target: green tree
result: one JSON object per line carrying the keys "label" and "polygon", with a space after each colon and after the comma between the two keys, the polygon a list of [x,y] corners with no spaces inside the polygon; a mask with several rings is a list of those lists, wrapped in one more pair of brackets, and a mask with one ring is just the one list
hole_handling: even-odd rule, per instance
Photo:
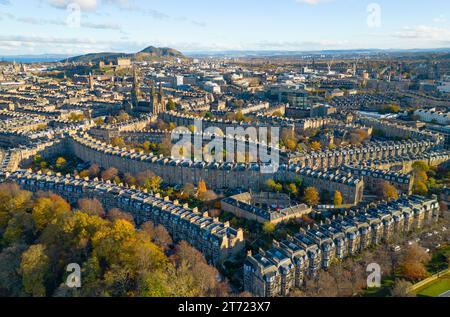
{"label": "green tree", "polygon": [[312,187],[308,187],[305,191],[305,198],[304,196],[305,201],[308,205],[313,206],[317,205],[319,202],[319,194],[316,188]]}
{"label": "green tree", "polygon": [[274,232],[276,228],[276,227],[273,223],[269,222],[265,222],[263,225],[263,232],[266,234],[270,234],[274,233]]}
{"label": "green tree", "polygon": [[152,177],[147,179],[144,186],[148,191],[156,193],[160,191],[160,187],[162,183],[162,179],[158,176],[154,176]]}
{"label": "green tree", "polygon": [[65,158],[63,157],[58,157],[56,161],[55,166],[58,170],[62,170],[63,169],[67,166],[67,162]]}
{"label": "green tree", "polygon": [[174,101],[170,98],[169,99],[167,105],[167,110],[170,111],[175,111],[176,109],[176,105]]}
{"label": "green tree", "polygon": [[334,195],[334,204],[336,207],[340,207],[342,204],[343,203],[343,199],[342,195],[340,191],[336,191]]}
{"label": "green tree", "polygon": [[30,248],[22,254],[22,260],[20,266],[20,271],[22,276],[22,280],[24,291],[28,294],[34,297],[42,297],[46,296],[46,289],[45,285],[48,272],[49,268],[49,259],[45,252],[45,246],[39,244],[28,247]]}

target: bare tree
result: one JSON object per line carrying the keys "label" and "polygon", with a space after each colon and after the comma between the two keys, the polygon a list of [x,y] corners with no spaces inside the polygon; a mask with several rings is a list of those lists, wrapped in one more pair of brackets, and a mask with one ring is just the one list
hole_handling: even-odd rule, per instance
{"label": "bare tree", "polygon": [[101,173],[101,178],[104,180],[113,180],[118,174],[118,170],[116,168],[112,167],[107,169]]}
{"label": "bare tree", "polygon": [[117,208],[112,208],[107,214],[107,218],[111,221],[113,222],[120,219],[125,220],[133,224],[134,224],[134,219],[132,215],[133,214],[127,213]]}
{"label": "bare tree", "polygon": [[394,297],[415,297],[414,294],[408,292],[409,288],[413,285],[411,283],[405,280],[396,280],[394,285],[391,291],[391,296]]}
{"label": "bare tree", "polygon": [[78,206],[79,210],[89,215],[94,216],[104,217],[105,216],[105,212],[101,202],[99,200],[95,199],[80,199],[78,202]]}

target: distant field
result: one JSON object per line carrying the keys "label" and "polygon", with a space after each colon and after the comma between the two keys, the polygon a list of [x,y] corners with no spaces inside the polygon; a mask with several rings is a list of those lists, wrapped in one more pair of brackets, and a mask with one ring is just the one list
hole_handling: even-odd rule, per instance
{"label": "distant field", "polygon": [[435,281],[423,287],[416,292],[417,296],[424,297],[437,297],[445,292],[450,290],[450,275],[445,275],[447,276],[442,277]]}

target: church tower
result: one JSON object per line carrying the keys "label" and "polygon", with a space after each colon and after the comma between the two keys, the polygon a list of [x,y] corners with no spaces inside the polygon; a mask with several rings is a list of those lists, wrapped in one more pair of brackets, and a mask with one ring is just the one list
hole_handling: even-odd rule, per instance
{"label": "church tower", "polygon": [[165,111],[165,103],[166,105],[164,93],[162,85],[162,83],[160,83],[159,88],[158,99],[159,109],[158,113],[166,112]]}
{"label": "church tower", "polygon": [[138,76],[137,71],[135,66],[133,69],[133,83],[131,95],[131,101],[134,107],[137,107],[139,102],[142,98],[142,93],[140,89],[139,79]]}
{"label": "church tower", "polygon": [[90,91],[94,91],[94,78],[91,72],[89,75],[89,80],[88,78],[89,83],[89,87]]}

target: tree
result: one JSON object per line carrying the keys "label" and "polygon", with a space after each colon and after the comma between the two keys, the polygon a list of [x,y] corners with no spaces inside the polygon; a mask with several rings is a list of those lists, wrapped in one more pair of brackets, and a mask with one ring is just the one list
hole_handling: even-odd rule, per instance
{"label": "tree", "polygon": [[[217,291],[221,288],[221,284],[217,278],[219,275],[218,271],[213,267],[208,265],[203,255],[199,251],[195,249],[183,240],[181,243],[177,245],[175,249],[174,260],[176,265],[178,277],[186,282],[181,284],[180,287],[186,287],[186,284],[191,286],[190,293],[207,296],[217,295]],[[191,275],[187,270],[190,268]]]}
{"label": "tree", "polygon": [[135,177],[130,174],[129,175],[128,173],[124,175],[124,179],[125,183],[129,185],[130,186],[135,186],[137,183],[137,181]]}
{"label": "tree", "polygon": [[271,234],[275,231],[276,227],[273,223],[269,222],[265,222],[263,225],[263,232],[266,234]]}
{"label": "tree", "polygon": [[118,174],[118,170],[116,168],[112,167],[105,170],[101,173],[101,178],[106,181],[107,180],[113,180]]}
{"label": "tree", "polygon": [[316,188],[312,187],[308,187],[305,191],[305,198],[304,196],[305,201],[308,205],[313,206],[317,205],[319,202],[319,194]]}
{"label": "tree", "polygon": [[396,188],[393,185],[386,181],[385,181],[381,183],[380,188],[380,193],[382,198],[387,201],[391,200],[395,200],[399,198],[398,192]]}
{"label": "tree", "polygon": [[164,250],[168,250],[170,246],[173,242],[171,237],[167,230],[164,226],[160,225],[156,226],[151,222],[146,222],[141,226],[141,230],[148,236],[151,241]]}
{"label": "tree", "polygon": [[28,294],[34,297],[42,297],[46,296],[46,286],[45,288],[46,277],[48,273],[49,265],[49,259],[45,252],[45,246],[38,244],[29,247],[29,249],[22,254],[22,260],[20,266],[20,271],[22,276],[22,280],[24,291]]}
{"label": "tree", "polygon": [[313,141],[311,144],[311,149],[315,151],[320,151],[321,147],[320,143],[316,141]]}
{"label": "tree", "polygon": [[424,248],[416,244],[413,244],[406,249],[401,258],[400,262],[401,272],[403,276],[409,280],[414,281],[426,278],[429,275],[425,266],[431,259],[430,255],[426,251]]}
{"label": "tree", "polygon": [[125,148],[126,148],[126,144],[123,138],[121,137],[116,137],[112,139],[111,143],[114,147]]}
{"label": "tree", "polygon": [[95,199],[80,199],[78,202],[78,207],[80,211],[89,215],[92,216],[104,217],[105,213],[102,204],[99,200]]}
{"label": "tree", "polygon": [[159,192],[161,184],[162,184],[162,179],[158,176],[154,176],[152,177],[147,179],[144,186],[147,190],[152,192],[155,193]]}
{"label": "tree", "polygon": [[413,297],[412,293],[409,292],[409,288],[410,289],[412,285],[410,282],[400,279],[402,280],[396,280],[394,285],[391,291],[391,296],[394,297]]}
{"label": "tree", "polygon": [[141,172],[136,175],[136,180],[138,184],[142,187],[144,187],[147,180],[150,178],[154,177],[155,175],[152,171],[148,170],[144,170],[146,171]]}
{"label": "tree", "polygon": [[117,122],[125,122],[130,120],[130,115],[124,111],[121,111],[117,117],[116,116]]}
{"label": "tree", "polygon": [[174,111],[176,110],[176,106],[175,102],[171,99],[169,98],[167,105],[167,110],[170,111]]}
{"label": "tree", "polygon": [[206,190],[208,191],[200,193],[198,195],[198,199],[201,201],[206,202],[216,200],[218,196],[217,195],[214,191],[210,190]]}
{"label": "tree", "polygon": [[412,261],[408,261],[402,265],[402,270],[401,272],[403,276],[409,280],[414,281],[416,281],[424,279],[428,276],[428,273],[424,265],[420,263]]}
{"label": "tree", "polygon": [[270,191],[277,192],[281,192],[282,190],[283,189],[281,184],[276,183],[273,179],[269,179],[266,183],[266,185]]}
{"label": "tree", "polygon": [[204,180],[200,180],[198,187],[198,195],[205,193],[207,190],[206,182]]}
{"label": "tree", "polygon": [[113,222],[122,219],[120,220],[125,220],[131,223],[132,224],[134,224],[134,219],[132,215],[132,214],[125,212],[117,208],[112,208],[107,214],[107,219],[108,219]]}
{"label": "tree", "polygon": [[67,166],[67,162],[65,158],[63,157],[59,157],[56,161],[55,165],[58,170],[62,170],[63,169]]}
{"label": "tree", "polygon": [[421,181],[416,181],[418,180],[414,181],[414,187],[413,185],[414,194],[420,195],[424,196],[428,194],[428,189],[425,183]]}
{"label": "tree", "polygon": [[336,207],[340,207],[342,204],[343,203],[343,199],[342,195],[340,191],[336,191],[334,195],[334,204]]}
{"label": "tree", "polygon": [[292,183],[288,185],[288,190],[290,194],[295,196],[298,195],[298,191],[299,192],[297,187],[296,184]]}
{"label": "tree", "polygon": [[32,210],[32,216],[36,225],[39,230],[43,230],[49,223],[51,223],[65,215],[67,215],[71,210],[70,205],[62,198],[56,195],[52,194],[47,197],[42,197],[37,199]]}
{"label": "tree", "polygon": [[187,199],[194,196],[195,194],[195,186],[193,185],[194,184],[188,183],[184,185],[181,192],[181,198],[183,198]]}
{"label": "tree", "polygon": [[430,170],[430,166],[426,163],[423,161],[415,161],[412,166],[413,170],[418,171],[428,172]]}
{"label": "tree", "polygon": [[100,168],[98,164],[92,164],[89,169],[89,173],[90,177],[94,178],[98,176],[100,172]]}
{"label": "tree", "polygon": [[18,269],[16,269],[20,267],[21,261],[22,253],[27,250],[28,246],[23,244],[15,244],[12,246],[4,249],[0,254],[0,296],[5,297],[7,296],[12,297],[20,297],[22,288],[22,278]]}
{"label": "tree", "polygon": [[295,141],[295,140],[290,139],[288,140],[287,140],[286,144],[285,144],[287,148],[291,151],[292,151],[296,150],[297,144]]}

